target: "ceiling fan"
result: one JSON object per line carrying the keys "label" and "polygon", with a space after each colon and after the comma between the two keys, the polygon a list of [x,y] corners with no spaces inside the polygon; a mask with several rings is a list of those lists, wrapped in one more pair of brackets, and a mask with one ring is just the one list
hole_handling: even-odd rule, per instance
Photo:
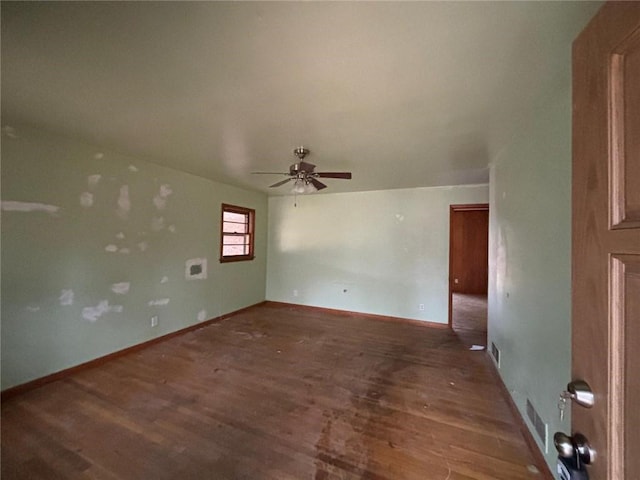
{"label": "ceiling fan", "polygon": [[270,188],[281,186],[293,180],[294,184],[293,193],[310,193],[327,188],[327,185],[319,181],[318,178],[325,178],[348,179],[352,178],[351,172],[315,172],[315,165],[308,163],[303,160],[310,152],[309,149],[302,147],[295,148],[293,152],[299,161],[289,166],[289,173],[267,172],[251,172],[255,174],[270,174],[285,175],[289,177],[270,186]]}

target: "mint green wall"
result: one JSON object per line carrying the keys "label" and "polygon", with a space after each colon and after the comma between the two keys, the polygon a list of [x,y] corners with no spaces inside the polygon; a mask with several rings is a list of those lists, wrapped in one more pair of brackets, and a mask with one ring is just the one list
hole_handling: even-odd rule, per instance
{"label": "mint green wall", "polygon": [[[265,292],[267,205],[266,196],[217,183],[37,130],[11,124],[3,126],[2,153],[2,389],[10,387],[235,310],[263,301]],[[218,263],[220,206],[222,202],[256,208],[256,258],[253,262]],[[207,279],[185,279],[185,261],[195,258],[207,258]],[[123,282],[130,285],[127,293],[114,293]],[[160,324],[152,329],[150,319],[156,314]]]}
{"label": "mint green wall", "polygon": [[[269,198],[269,240],[267,286],[267,299],[277,301],[444,323],[448,321],[448,272],[449,208],[451,204],[488,203],[488,185],[406,189],[368,192],[298,196],[296,208],[292,196]],[[424,303],[424,311],[418,308]]]}
{"label": "mint green wall", "polygon": [[[538,85],[530,109],[514,120],[514,135],[492,160],[490,179],[490,257],[488,308],[488,337],[501,351],[500,375],[543,453],[551,470],[555,471],[557,454],[553,445],[553,434],[557,431],[570,432],[570,406],[567,410],[564,421],[560,422],[557,404],[560,395],[571,378],[571,42],[600,7],[602,2],[577,2],[572,20],[552,33],[565,48],[558,52],[554,71],[549,71],[546,82]],[[526,415],[527,398],[547,425],[546,442],[540,441]]]}
{"label": "mint green wall", "polygon": [[570,93],[567,87],[535,107],[533,119],[501,154],[492,166],[490,182],[490,269],[488,313],[489,340],[494,342],[501,352],[500,373],[522,415],[526,418],[526,398],[530,400],[548,426],[547,448],[540,441],[539,446],[546,454],[550,466],[554,469],[556,455],[552,438],[555,431],[570,431],[570,414],[561,424],[557,408],[559,394],[570,380],[571,358],[571,156],[571,115]]}

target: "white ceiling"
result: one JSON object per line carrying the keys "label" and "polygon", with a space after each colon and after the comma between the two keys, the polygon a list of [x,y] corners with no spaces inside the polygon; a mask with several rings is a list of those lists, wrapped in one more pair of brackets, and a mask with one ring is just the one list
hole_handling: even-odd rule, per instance
{"label": "white ceiling", "polygon": [[328,192],[357,191],[488,182],[488,165],[523,122],[539,94],[549,88],[569,92],[570,43],[600,3],[572,2],[260,2],[2,2],[2,121],[21,121],[158,163],[230,184],[277,194],[288,193],[288,186],[270,190],[266,187],[282,178],[250,174],[254,171],[287,172],[295,146],[304,145],[312,150],[307,160],[323,171],[353,171],[353,180],[327,180]]}

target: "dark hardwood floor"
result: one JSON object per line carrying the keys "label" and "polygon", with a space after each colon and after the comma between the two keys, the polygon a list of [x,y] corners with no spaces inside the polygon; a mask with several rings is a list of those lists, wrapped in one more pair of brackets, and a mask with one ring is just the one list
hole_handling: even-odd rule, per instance
{"label": "dark hardwood floor", "polygon": [[468,346],[477,345],[486,347],[487,343],[487,295],[466,294],[454,293],[452,300],[452,327],[462,342]]}
{"label": "dark hardwood floor", "polygon": [[96,478],[101,479],[299,479],[446,480],[479,479],[541,479],[529,450],[492,374],[486,352],[473,352],[450,330],[268,304],[82,372],[2,402],[2,479]]}

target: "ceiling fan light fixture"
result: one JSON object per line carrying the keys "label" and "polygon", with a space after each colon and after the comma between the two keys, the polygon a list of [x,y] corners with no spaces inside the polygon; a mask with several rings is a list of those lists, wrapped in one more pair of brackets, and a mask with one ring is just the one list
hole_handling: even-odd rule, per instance
{"label": "ceiling fan light fixture", "polygon": [[300,179],[296,179],[294,185],[292,189],[292,193],[297,194],[304,194],[305,192],[305,187],[304,182]]}
{"label": "ceiling fan light fixture", "polygon": [[298,194],[313,193],[317,191],[317,189],[312,183],[307,180],[302,178],[295,179],[294,185],[292,189],[292,193]]}
{"label": "ceiling fan light fixture", "polygon": [[305,183],[304,189],[305,187],[305,193],[314,193],[318,191],[318,189],[311,183],[307,181]]}

